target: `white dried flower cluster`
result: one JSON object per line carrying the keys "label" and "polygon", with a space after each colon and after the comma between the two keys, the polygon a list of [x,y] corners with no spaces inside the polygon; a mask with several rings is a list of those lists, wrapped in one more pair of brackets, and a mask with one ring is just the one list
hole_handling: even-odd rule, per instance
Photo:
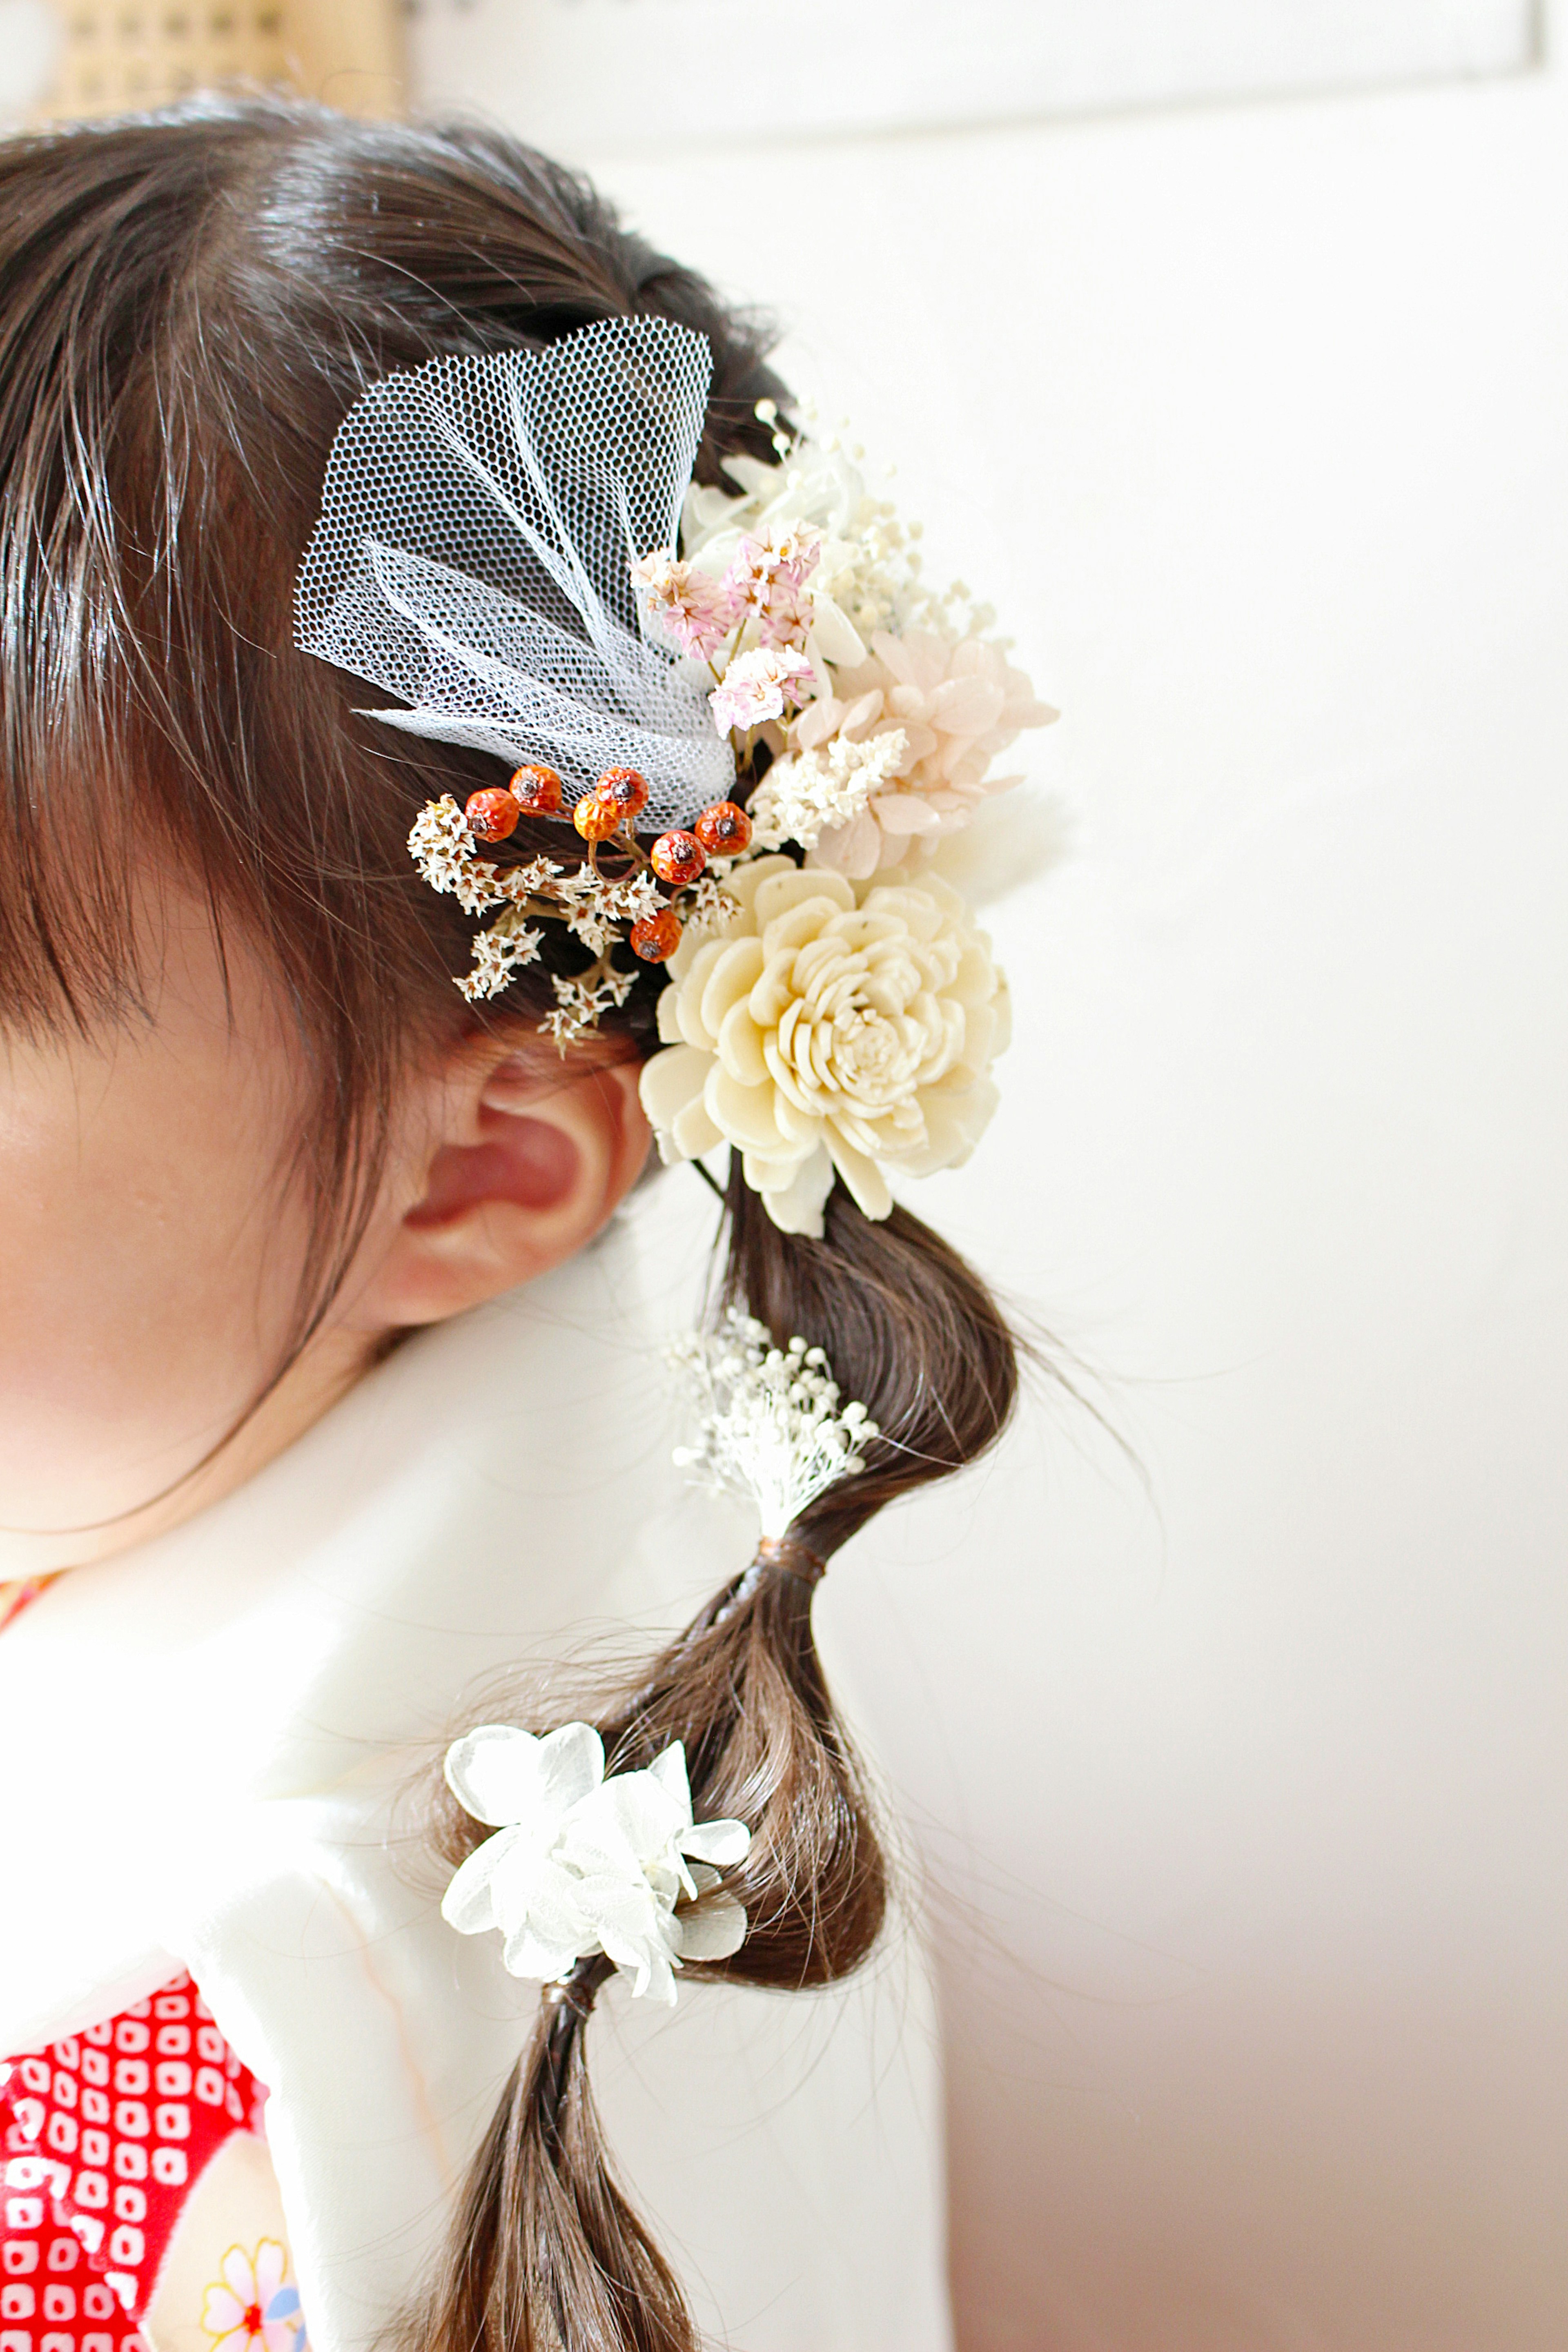
{"label": "white dried flower cluster", "polygon": [[689,1385],[698,1413],[697,1444],[677,1449],[673,1460],[709,1491],[752,1499],[758,1508],[763,1538],[776,1540],[830,1486],[866,1468],[862,1447],[881,1433],[862,1402],[843,1404],[824,1351],[797,1335],[781,1350],[765,1324],[731,1307],[715,1331],[689,1333],[669,1344],[668,1359]]}
{"label": "white dried flower cluster", "polygon": [[837,734],[821,750],[801,750],[776,760],[753,794],[749,811],[753,820],[755,846],[763,851],[777,851],[791,840],[808,851],[816,849],[825,832],[844,830],[861,815],[873,795],[889,782],[907,754],[907,738],[900,730],[858,741]]}
{"label": "white dried flower cluster", "polygon": [[452,1745],[444,1761],[447,1783],[466,1811],[493,1831],[459,1866],[443,1896],[442,1916],[460,1934],[502,1933],[502,1964],[512,1975],[563,1982],[578,1961],[602,1953],[629,1977],[632,1995],[674,2004],[675,1974],[687,1961],[715,1962],[733,1955],[744,1939],[745,1908],[721,1882],[748,1857],[752,1832],[738,1819],[695,1821],[682,1742],[672,1742],[646,1769],[607,1773],[603,1740],[594,1726],[576,1721],[539,1738],[513,1725],[482,1724]]}
{"label": "white dried flower cluster", "polygon": [[494,923],[478,934],[473,941],[471,971],[457,982],[460,992],[469,1003],[489,999],[504,992],[519,970],[538,960],[543,934],[529,925],[521,908],[510,907]]}
{"label": "white dried flower cluster", "polygon": [[611,880],[584,861],[574,875],[559,881],[552,893],[563,908],[567,927],[593,953],[602,956],[621,937],[623,929],[656,911],[666,902],[652,875],[640,871]]}
{"label": "white dried flower cluster", "polygon": [[411,856],[426,883],[437,892],[456,896],[465,913],[480,914],[500,902],[505,895],[500,887],[500,870],[492,862],[477,856],[474,837],[455,799],[448,793],[425,805],[415,821],[407,845]]}
{"label": "white dried flower cluster", "polygon": [[[754,712],[775,755],[820,755],[802,768],[767,776],[750,804],[763,851],[797,841],[812,860],[858,878],[924,863],[941,836],[967,825],[982,798],[1017,781],[992,771],[1021,730],[1047,724],[1057,716],[1005,658],[1006,644],[992,636],[994,613],[973,604],[961,582],[937,596],[923,582],[920,524],[904,524],[890,501],[873,497],[834,433],[820,438],[775,435],[776,465],[741,456],[724,460],[734,491],[694,484],[686,496],[682,530],[685,571],[732,582],[753,549],[808,548],[810,558],[794,589],[798,667],[809,682],[792,688],[793,714],[783,705]],[[765,621],[747,617],[714,659],[729,663],[714,701],[716,717],[741,726],[738,689]],[[862,788],[869,771],[836,746],[887,738],[904,736],[896,762],[879,752],[875,783]]]}
{"label": "white dried flower cluster", "polygon": [[635,984],[635,973],[619,971],[607,964],[601,964],[581,978],[552,975],[552,987],[557,1002],[556,1010],[541,1022],[540,1029],[562,1049],[595,1030],[604,1012],[625,1002]]}
{"label": "white dried flower cluster", "polygon": [[500,870],[498,887],[519,905],[531,897],[549,898],[560,896],[569,884],[564,868],[548,857],[539,856],[520,866]]}
{"label": "white dried flower cluster", "polygon": [[635,973],[616,971],[607,957],[630,926],[667,903],[653,875],[642,870],[609,877],[584,859],[573,872],[545,856],[506,868],[477,855],[473,833],[454,798],[448,795],[422,808],[409,836],[409,851],[426,881],[436,890],[455,895],[467,913],[481,914],[500,904],[506,911],[473,939],[471,970],[456,981],[460,992],[472,1003],[501,994],[521,969],[538,960],[544,936],[528,919],[558,919],[600,961],[589,973],[554,982],[559,1006],[540,1026],[562,1046],[596,1027],[601,1012],[625,1002],[635,983]]}
{"label": "white dried flower cluster", "polygon": [[685,913],[687,936],[700,940],[723,933],[741,915],[740,902],[724,886],[724,876],[729,872],[731,861],[713,861],[687,896]]}

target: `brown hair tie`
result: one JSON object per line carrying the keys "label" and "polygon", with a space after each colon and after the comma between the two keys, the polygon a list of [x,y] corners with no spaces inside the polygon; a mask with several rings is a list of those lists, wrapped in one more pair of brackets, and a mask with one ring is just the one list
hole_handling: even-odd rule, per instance
{"label": "brown hair tie", "polygon": [[826,1573],[826,1560],[811,1549],[800,1536],[787,1531],[780,1537],[761,1538],[748,1578],[761,1581],[763,1575],[788,1576],[814,1588]]}
{"label": "brown hair tie", "polygon": [[542,1999],[547,2010],[556,2012],[568,2011],[585,2023],[592,2011],[598,1992],[614,1970],[614,1963],[596,1953],[577,1961],[566,1978],[542,1986]]}
{"label": "brown hair tie", "polygon": [[746,1603],[766,1584],[783,1577],[799,1584],[809,1593],[826,1574],[826,1561],[809,1548],[801,1537],[787,1531],[783,1536],[761,1538],[751,1564],[740,1579],[715,1622],[721,1623]]}

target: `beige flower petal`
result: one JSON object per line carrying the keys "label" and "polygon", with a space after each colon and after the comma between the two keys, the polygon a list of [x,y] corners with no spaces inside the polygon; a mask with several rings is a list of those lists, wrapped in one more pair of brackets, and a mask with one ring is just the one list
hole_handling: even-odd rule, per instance
{"label": "beige flower petal", "polygon": [[753,1087],[764,1083],[768,1076],[762,1035],[745,1001],[732,1004],[720,1026],[717,1049],[720,1059],[728,1072],[742,1085]]}
{"label": "beige flower petal", "polygon": [[[792,859],[781,854],[773,854],[746,861],[733,868],[724,885],[726,891],[739,902],[743,917],[750,914],[757,893],[766,882],[776,877],[797,871]],[[672,968],[679,960],[679,950],[677,957],[670,960]]]}
{"label": "beige flower petal", "polygon": [[671,1140],[682,1158],[690,1160],[716,1148],[727,1139],[708,1113],[702,1095],[699,1093],[675,1118],[670,1129]]}
{"label": "beige flower petal", "polygon": [[891,1192],[877,1163],[851,1144],[837,1126],[829,1124],[827,1147],[835,1167],[861,1211],[868,1218],[878,1221],[887,1218],[893,1205]]}
{"label": "beige flower petal", "polygon": [[937,834],[942,830],[939,813],[923,795],[907,791],[876,794],[868,804],[872,813],[885,830],[894,835]]}
{"label": "beige flower petal", "polygon": [[709,940],[699,946],[685,971],[678,978],[677,1017],[681,1036],[686,1044],[711,1051],[715,1034],[702,1022],[701,1008],[703,992],[713,970],[727,950],[731,940],[727,937]]}
{"label": "beige flower petal", "polygon": [[680,989],[674,985],[667,985],[659,996],[656,1009],[657,1033],[662,1044],[675,1045],[687,1042],[680,1020]]}
{"label": "beige flower petal", "polygon": [[1012,1001],[1005,975],[998,967],[996,972],[997,989],[992,1006],[997,1020],[997,1033],[993,1051],[995,1055],[1000,1055],[1010,1045],[1012,1035]]}
{"label": "beige flower petal", "polygon": [[763,956],[762,942],[752,936],[719,942],[720,951],[711,963],[700,971],[694,969],[689,991],[699,1002],[698,1021],[708,1043],[715,1046],[724,1021],[731,1007],[748,997],[763,969]]}
{"label": "beige flower petal", "polygon": [[825,1229],[823,1211],[834,1182],[834,1165],[826,1149],[820,1147],[796,1164],[786,1184],[775,1181],[780,1171],[747,1158],[742,1166],[747,1182],[763,1195],[771,1219],[779,1230],[821,1239]]}
{"label": "beige flower petal", "polygon": [[800,903],[827,898],[835,903],[824,914],[854,908],[857,900],[850,883],[837,875],[801,871],[786,859],[784,872],[773,874],[755,891],[752,902],[756,929],[764,935],[769,925]]}
{"label": "beige flower petal", "polygon": [[[808,871],[829,867],[852,879],[865,879],[876,872],[881,860],[884,835],[874,815],[864,810],[847,824],[824,834],[805,859]],[[901,854],[903,844],[899,843],[896,854]]]}
{"label": "beige flower petal", "polygon": [[936,690],[932,699],[934,722],[944,733],[973,736],[984,733],[998,724],[1005,707],[1005,696],[1001,683],[981,676],[949,677]]}
{"label": "beige flower petal", "polygon": [[765,1151],[779,1141],[779,1130],[773,1105],[774,1089],[771,1082],[753,1087],[741,1084],[716,1060],[709,1061],[704,1087],[704,1097],[710,1115],[731,1140],[746,1148]]}
{"label": "beige flower petal", "polygon": [[825,659],[838,668],[853,667],[865,660],[867,649],[857,629],[832,596],[819,587],[812,599],[813,625],[808,646],[815,658]]}
{"label": "beige flower petal", "polygon": [[816,750],[829,740],[841,728],[845,708],[841,701],[831,696],[824,696],[807,704],[794,721],[790,730],[792,747],[802,750]]}
{"label": "beige flower petal", "polygon": [[[819,890],[799,897],[767,921],[763,933],[762,943],[770,973],[789,961],[794,951],[814,941],[839,911],[836,899]],[[848,889],[848,884],[839,876],[801,875],[802,884],[829,883]]]}
{"label": "beige flower petal", "polygon": [[700,1099],[707,1075],[712,1065],[710,1055],[695,1046],[680,1044],[654,1055],[644,1064],[639,1078],[639,1096],[645,1113],[657,1132],[672,1131],[678,1118],[692,1100]]}

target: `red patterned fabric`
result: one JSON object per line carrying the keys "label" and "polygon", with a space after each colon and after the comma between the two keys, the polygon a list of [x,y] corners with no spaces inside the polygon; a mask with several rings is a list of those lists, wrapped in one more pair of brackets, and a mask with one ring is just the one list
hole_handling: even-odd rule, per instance
{"label": "red patterned fabric", "polygon": [[185,2197],[218,2148],[237,2130],[258,2131],[265,2093],[226,2042],[188,1976],[182,1975],[158,1994],[107,2021],[0,2066],[0,2147],[4,2152],[4,2188],[0,2194],[0,2352],[149,2352],[139,2327]]}

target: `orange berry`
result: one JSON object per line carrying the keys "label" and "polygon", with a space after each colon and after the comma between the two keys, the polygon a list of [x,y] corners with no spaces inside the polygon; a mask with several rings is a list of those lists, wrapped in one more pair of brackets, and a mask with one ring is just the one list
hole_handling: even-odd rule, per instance
{"label": "orange berry", "polygon": [[479,840],[493,844],[505,839],[516,829],[521,812],[509,790],[499,788],[486,788],[472,794],[466,803],[465,816],[469,828]]}
{"label": "orange berry", "polygon": [[579,800],[573,809],[573,822],[580,835],[587,842],[597,843],[607,839],[618,830],[621,823],[620,811],[590,793]]}
{"label": "orange berry", "polygon": [[615,808],[622,818],[635,818],[647,803],[649,793],[647,783],[639,772],[628,767],[616,767],[601,775],[595,787],[595,797]]}
{"label": "orange berry", "polygon": [[656,840],[648,854],[653,869],[664,882],[679,887],[696,881],[705,867],[707,856],[701,843],[693,833],[678,830],[666,833]]}
{"label": "orange berry", "polygon": [[723,801],[706,807],[693,823],[692,831],[704,851],[711,857],[742,854],[749,846],[752,833],[752,820],[743,809],[732,802]]}
{"label": "orange berry", "polygon": [[562,810],[563,791],[561,776],[552,769],[542,763],[520,766],[510,779],[509,790],[522,810],[534,814],[556,814]]}
{"label": "orange berry", "polygon": [[665,906],[634,924],[629,933],[629,943],[634,952],[642,960],[656,963],[667,961],[680,944],[683,932],[681,921],[671,907]]}

